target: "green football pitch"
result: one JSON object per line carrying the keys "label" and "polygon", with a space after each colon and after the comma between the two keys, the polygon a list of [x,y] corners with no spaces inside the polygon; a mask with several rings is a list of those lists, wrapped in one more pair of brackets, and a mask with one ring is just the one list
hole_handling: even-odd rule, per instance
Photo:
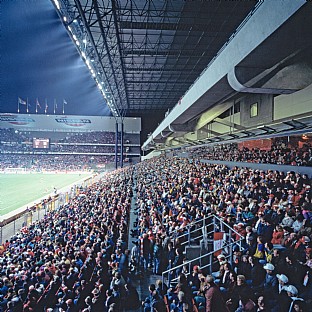
{"label": "green football pitch", "polygon": [[67,174],[63,173],[53,174],[31,173],[27,174],[0,174],[0,217],[12,211],[37,200],[49,194],[53,193],[54,187],[58,190],[90,176],[92,174]]}

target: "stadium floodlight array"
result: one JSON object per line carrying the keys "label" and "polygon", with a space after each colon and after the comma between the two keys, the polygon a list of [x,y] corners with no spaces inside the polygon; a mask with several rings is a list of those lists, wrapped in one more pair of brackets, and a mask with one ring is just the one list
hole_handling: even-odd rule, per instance
{"label": "stadium floodlight array", "polygon": [[110,85],[109,80],[101,62],[91,34],[81,21],[79,22],[75,16],[75,12],[71,11],[72,7],[67,0],[53,0],[53,2],[58,14],[76,47],[82,59],[85,63],[89,70],[91,75],[94,79],[98,88],[114,117],[123,117],[120,110],[113,95],[112,89]]}

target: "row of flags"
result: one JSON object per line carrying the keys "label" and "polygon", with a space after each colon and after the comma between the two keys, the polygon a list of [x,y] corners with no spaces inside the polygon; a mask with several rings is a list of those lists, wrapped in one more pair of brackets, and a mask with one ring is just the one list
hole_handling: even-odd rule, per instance
{"label": "row of flags", "polygon": [[[40,105],[38,98],[36,98],[35,107],[35,111],[36,113],[40,112],[44,107],[44,113],[46,114],[48,113],[48,109],[49,107],[47,99],[45,99],[45,105],[43,106]],[[19,97],[18,98],[18,107],[17,111],[19,114],[20,110],[20,105],[22,105],[26,106],[26,112],[29,113],[29,107],[33,107],[32,106],[28,101],[28,97],[26,101]],[[53,113],[56,114],[58,107],[58,105],[56,99],[54,99],[53,108]],[[63,98],[62,109],[62,114],[65,114],[65,105],[67,105],[67,101],[64,99]]]}

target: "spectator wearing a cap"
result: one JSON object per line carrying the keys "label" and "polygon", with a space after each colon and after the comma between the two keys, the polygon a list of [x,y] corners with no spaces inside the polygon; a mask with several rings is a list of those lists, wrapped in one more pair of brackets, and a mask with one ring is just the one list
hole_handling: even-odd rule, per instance
{"label": "spectator wearing a cap", "polygon": [[278,289],[279,295],[284,289],[285,291],[285,287],[288,286],[288,277],[286,275],[282,274],[277,274],[276,276],[278,280]]}
{"label": "spectator wearing a cap", "polygon": [[217,256],[218,264],[218,269],[220,270],[212,272],[211,275],[212,275],[214,279],[219,279],[222,274],[223,266],[223,264],[227,262],[226,259],[226,257],[222,254],[221,254]]}
{"label": "spectator wearing a cap", "polygon": [[290,312],[294,311],[293,309],[294,303],[300,301],[304,302],[304,299],[298,297],[298,290],[295,286],[291,285],[288,285],[285,289],[289,298],[290,303],[288,311]]}
{"label": "spectator wearing a cap", "polygon": [[277,294],[278,290],[278,281],[276,276],[274,273],[275,268],[273,264],[269,263],[268,263],[263,266],[263,267],[266,272],[265,278],[262,285],[264,295],[268,297]]}
{"label": "spectator wearing a cap", "polygon": [[278,307],[279,305],[279,310],[277,311],[288,311],[290,303],[290,301],[287,292],[287,287],[289,286],[289,282],[288,277],[284,274],[277,274],[278,283],[279,283],[278,287],[277,302]]}

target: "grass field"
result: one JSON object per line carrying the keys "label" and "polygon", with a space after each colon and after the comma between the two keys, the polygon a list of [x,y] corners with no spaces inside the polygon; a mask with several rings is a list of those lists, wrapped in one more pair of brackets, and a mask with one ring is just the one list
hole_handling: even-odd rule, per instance
{"label": "grass field", "polygon": [[0,217],[12,211],[30,203],[40,198],[53,192],[55,187],[58,190],[73,183],[91,175],[89,174],[44,174],[38,173],[36,174],[33,173],[29,174],[0,174]]}

